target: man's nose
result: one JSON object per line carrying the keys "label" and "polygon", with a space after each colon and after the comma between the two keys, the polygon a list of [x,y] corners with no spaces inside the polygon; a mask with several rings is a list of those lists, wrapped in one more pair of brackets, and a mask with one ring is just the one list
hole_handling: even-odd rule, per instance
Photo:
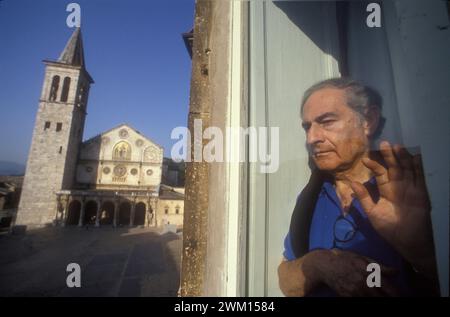
{"label": "man's nose", "polygon": [[322,142],[324,141],[323,132],[321,128],[315,124],[312,124],[308,130],[307,135],[307,144],[309,145],[313,145],[317,143]]}

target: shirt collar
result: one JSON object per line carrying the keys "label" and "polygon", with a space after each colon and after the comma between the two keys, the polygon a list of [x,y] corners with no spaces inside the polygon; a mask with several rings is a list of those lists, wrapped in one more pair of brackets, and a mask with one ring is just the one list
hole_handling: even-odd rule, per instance
{"label": "shirt collar", "polygon": [[[336,200],[335,202],[339,204],[338,199],[334,186],[333,181],[331,178],[325,178],[321,191],[321,195],[323,195],[327,194],[331,199]],[[363,184],[368,190],[372,198],[377,202],[379,198],[379,194],[376,179],[373,175],[370,179]]]}

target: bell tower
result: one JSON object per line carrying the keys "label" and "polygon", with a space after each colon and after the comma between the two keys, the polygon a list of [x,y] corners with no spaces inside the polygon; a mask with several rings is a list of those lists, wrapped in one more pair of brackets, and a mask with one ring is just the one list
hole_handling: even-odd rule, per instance
{"label": "bell tower", "polygon": [[71,189],[74,184],[78,154],[82,139],[85,121],[89,89],[93,81],[85,67],[82,37],[80,28],[76,28],[57,61],[43,60],[46,66],[43,85],[34,127],[31,146],[28,158],[20,202],[16,221],[16,225],[25,225],[29,227],[37,227],[52,223],[55,218],[57,205],[55,193],[60,190]]}

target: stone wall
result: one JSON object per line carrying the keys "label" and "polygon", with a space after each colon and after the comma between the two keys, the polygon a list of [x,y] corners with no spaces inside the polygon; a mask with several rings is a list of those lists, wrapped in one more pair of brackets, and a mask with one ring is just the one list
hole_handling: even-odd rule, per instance
{"label": "stone wall", "polygon": [[[176,200],[158,199],[157,205],[156,224],[157,226],[161,226],[168,223],[173,224],[178,226],[182,226],[183,224],[184,204],[184,200]],[[177,208],[179,211],[178,215],[176,212]],[[168,212],[166,215],[166,208]]]}

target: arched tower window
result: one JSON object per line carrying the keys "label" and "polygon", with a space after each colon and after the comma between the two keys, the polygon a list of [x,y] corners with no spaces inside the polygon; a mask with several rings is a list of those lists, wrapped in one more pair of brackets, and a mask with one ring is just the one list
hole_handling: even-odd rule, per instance
{"label": "arched tower window", "polygon": [[122,160],[131,160],[131,149],[130,145],[126,142],[125,141],[121,141],[114,146],[113,151],[113,159]]}
{"label": "arched tower window", "polygon": [[84,85],[80,85],[80,86],[77,97],[77,103],[81,105],[84,104],[84,98],[85,100],[84,94],[85,96],[85,89]]}
{"label": "arched tower window", "polygon": [[61,102],[67,102],[68,98],[68,96],[70,85],[71,80],[70,77],[65,77],[63,83],[63,87],[61,97]]}
{"label": "arched tower window", "polygon": [[50,91],[49,100],[51,101],[55,101],[57,96],[58,88],[59,88],[60,76],[56,75],[54,76],[53,77]]}

